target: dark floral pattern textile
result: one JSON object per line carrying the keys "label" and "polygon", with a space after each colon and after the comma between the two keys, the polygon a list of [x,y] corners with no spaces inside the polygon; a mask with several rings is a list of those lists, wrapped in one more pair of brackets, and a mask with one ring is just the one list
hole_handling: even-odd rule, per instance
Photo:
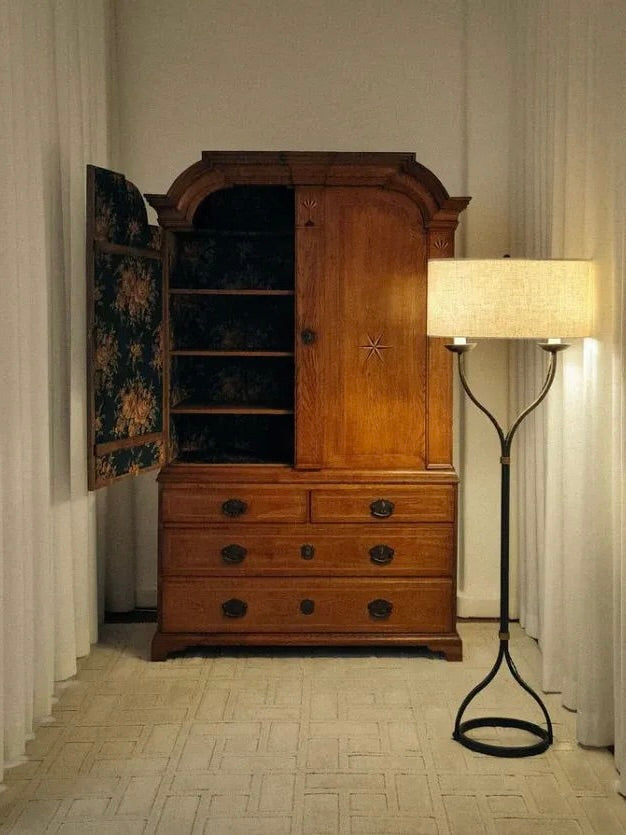
{"label": "dark floral pattern textile", "polygon": [[171,405],[175,406],[185,400],[207,405],[258,406],[293,409],[294,395],[294,367],[292,358],[234,358],[190,357],[172,357],[170,380],[171,390]]}
{"label": "dark floral pattern textile", "polygon": [[107,482],[128,474],[137,474],[143,470],[164,465],[164,448],[163,443],[159,441],[117,450],[105,455],[96,457],[96,476],[98,482]]}
{"label": "dark floral pattern textile", "polygon": [[194,225],[199,229],[215,229],[228,231],[234,229],[263,234],[273,232],[292,232],[294,224],[295,208],[294,189],[284,186],[260,186],[246,185],[223,188],[209,194],[198,207],[194,216]]}
{"label": "dark floral pattern textile", "polygon": [[162,431],[162,296],[160,262],[156,259],[100,251],[95,254],[94,287],[94,372],[95,440],[98,444]]}
{"label": "dark floral pattern textile", "polygon": [[170,335],[173,349],[236,351],[240,350],[293,351],[294,335],[293,296],[268,297],[254,296],[250,297],[173,295],[170,302]]}
{"label": "dark floral pattern textile", "polygon": [[149,235],[148,248],[157,250],[161,250],[162,240],[162,230],[160,226],[149,225]]}
{"label": "dark floral pattern textile", "polygon": [[171,286],[177,288],[212,289],[243,289],[294,290],[294,269],[295,259],[293,234],[228,233],[216,231],[211,233],[205,232],[191,236],[181,234],[178,238],[177,254],[171,277]]}
{"label": "dark floral pattern textile", "polygon": [[200,463],[287,463],[293,463],[293,416],[237,415],[173,415],[171,419],[177,439],[177,458],[181,461]]}
{"label": "dark floral pattern textile", "polygon": [[103,321],[96,325],[94,332],[95,345],[94,356],[95,388],[102,393],[112,394],[119,364],[119,347],[117,338],[112,325],[108,325]]}
{"label": "dark floral pattern textile", "polygon": [[88,166],[88,231],[94,237],[87,242],[89,252],[93,252],[90,299],[93,305],[89,315],[92,325],[92,381],[90,395],[90,412],[92,424],[93,455],[90,459],[90,482],[95,488],[141,470],[164,464],[163,422],[163,332],[161,246],[161,229],[148,224],[145,203],[138,189],[122,175],[105,169]]}
{"label": "dark floral pattern textile", "polygon": [[94,212],[94,233],[96,239],[132,247],[160,249],[160,230],[148,224],[145,204],[141,194],[134,184],[129,181],[121,174],[94,166]]}

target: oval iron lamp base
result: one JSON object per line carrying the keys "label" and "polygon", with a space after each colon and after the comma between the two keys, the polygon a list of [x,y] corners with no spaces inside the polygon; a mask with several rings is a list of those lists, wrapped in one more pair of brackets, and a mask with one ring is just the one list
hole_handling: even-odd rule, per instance
{"label": "oval iron lamp base", "polygon": [[[532,756],[545,752],[551,744],[552,738],[548,730],[528,721],[504,717],[482,717],[461,722],[453,733],[453,738],[467,748],[478,752],[495,756],[512,758]],[[465,732],[478,728],[486,727],[514,728],[523,730],[533,734],[539,738],[537,742],[529,745],[507,746],[482,742],[472,737],[467,736]]]}

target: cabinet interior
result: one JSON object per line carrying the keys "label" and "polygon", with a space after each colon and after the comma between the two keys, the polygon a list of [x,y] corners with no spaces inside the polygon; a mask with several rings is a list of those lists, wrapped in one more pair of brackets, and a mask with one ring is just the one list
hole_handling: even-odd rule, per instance
{"label": "cabinet interior", "polygon": [[293,189],[283,186],[236,186],[211,193],[196,210],[193,231],[172,232],[168,295],[171,453],[174,460],[190,463],[247,464],[294,463],[294,313],[295,237]]}

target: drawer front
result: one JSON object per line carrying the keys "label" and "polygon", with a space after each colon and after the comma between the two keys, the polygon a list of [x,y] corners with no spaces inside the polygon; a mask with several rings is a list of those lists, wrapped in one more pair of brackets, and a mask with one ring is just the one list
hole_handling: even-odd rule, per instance
{"label": "drawer front", "polygon": [[389,580],[338,578],[301,578],[187,579],[169,577],[162,581],[162,630],[166,632],[205,633],[209,632],[323,633],[327,632],[386,633],[439,633],[452,631],[452,582],[448,580],[420,580],[398,579]]}
{"label": "drawer front", "polygon": [[397,526],[367,525],[347,529],[331,525],[302,525],[290,528],[269,526],[186,528],[162,528],[162,574],[259,575],[283,574],[312,576],[316,575],[427,576],[451,576],[453,567],[454,537],[452,525],[424,525],[404,529]]}
{"label": "drawer front", "polygon": [[311,507],[312,520],[316,522],[360,522],[373,521],[390,523],[401,522],[453,522],[455,509],[455,489],[453,485],[418,485],[413,487],[405,486],[382,485],[371,487],[343,487],[318,489],[312,492]]}
{"label": "drawer front", "polygon": [[287,487],[256,487],[234,485],[223,488],[182,488],[168,487],[163,489],[161,495],[161,521],[177,523],[211,522],[244,523],[287,521],[306,521],[308,513],[308,494],[306,490]]}

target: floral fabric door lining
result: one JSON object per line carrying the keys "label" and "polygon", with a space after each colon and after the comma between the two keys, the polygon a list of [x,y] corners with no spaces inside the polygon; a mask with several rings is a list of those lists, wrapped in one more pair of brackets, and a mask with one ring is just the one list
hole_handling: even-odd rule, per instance
{"label": "floral fabric door lining", "polygon": [[87,206],[88,354],[89,489],[96,489],[127,475],[161,466],[164,462],[163,405],[163,347],[162,340],[163,306],[162,267],[159,229],[148,225],[144,201],[138,189],[122,175],[102,168],[87,166]]}

